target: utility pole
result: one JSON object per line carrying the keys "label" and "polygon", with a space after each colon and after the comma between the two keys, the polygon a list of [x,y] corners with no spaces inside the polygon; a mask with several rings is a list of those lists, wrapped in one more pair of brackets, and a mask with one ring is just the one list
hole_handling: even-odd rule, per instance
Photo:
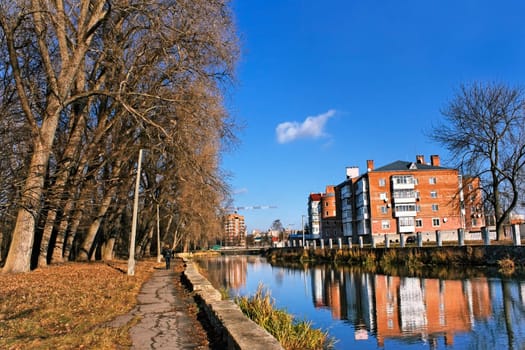
{"label": "utility pole", "polygon": [[134,204],[133,211],[132,226],[130,242],[129,256],[128,263],[128,275],[134,276],[135,272],[135,243],[137,222],[138,208],[139,191],[141,171],[141,165],[143,149],[140,149],[139,152],[136,181],[134,197]]}

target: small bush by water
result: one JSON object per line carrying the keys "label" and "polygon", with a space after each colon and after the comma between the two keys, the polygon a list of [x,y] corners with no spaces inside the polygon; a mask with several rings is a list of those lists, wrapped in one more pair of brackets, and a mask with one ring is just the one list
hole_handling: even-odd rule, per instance
{"label": "small bush by water", "polygon": [[234,300],[239,306],[244,314],[265,329],[277,339],[286,350],[311,350],[332,349],[335,341],[326,334],[328,333],[312,327],[310,322],[295,320],[293,316],[281,309],[276,308],[274,301],[271,297],[269,292],[260,285],[254,295],[250,297],[238,297]]}
{"label": "small bush by water", "polygon": [[510,275],[514,273],[515,271],[515,264],[514,260],[509,257],[496,261],[499,267],[499,272],[506,275]]}

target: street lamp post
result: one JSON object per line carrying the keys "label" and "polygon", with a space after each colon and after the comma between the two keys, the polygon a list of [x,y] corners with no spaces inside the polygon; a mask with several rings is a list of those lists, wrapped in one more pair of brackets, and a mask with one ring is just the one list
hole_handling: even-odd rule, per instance
{"label": "street lamp post", "polygon": [[137,223],[139,191],[140,182],[141,166],[142,156],[143,150],[140,148],[139,152],[136,181],[134,197],[134,204],[133,211],[132,226],[130,242],[129,256],[128,263],[128,275],[134,276],[135,272],[135,243]]}

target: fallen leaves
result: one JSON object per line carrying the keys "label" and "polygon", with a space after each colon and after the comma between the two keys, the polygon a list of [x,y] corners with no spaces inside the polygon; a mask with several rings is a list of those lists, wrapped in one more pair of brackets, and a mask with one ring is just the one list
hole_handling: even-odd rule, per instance
{"label": "fallen leaves", "polygon": [[126,314],[135,304],[137,295],[143,282],[147,279],[158,264],[153,261],[139,261],[135,268],[135,276],[129,276],[125,273],[127,261],[116,261],[109,263],[98,262],[84,263],[68,263],[35,270],[29,273],[17,274],[0,274],[0,349],[61,349],[82,348],[113,349],[130,346],[126,326],[120,329],[114,329],[103,325],[119,315]]}

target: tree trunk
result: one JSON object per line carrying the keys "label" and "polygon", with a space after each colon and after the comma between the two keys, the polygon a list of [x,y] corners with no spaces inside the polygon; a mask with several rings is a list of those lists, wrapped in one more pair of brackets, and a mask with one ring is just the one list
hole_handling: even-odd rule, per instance
{"label": "tree trunk", "polygon": [[[44,266],[48,264],[48,253],[55,222],[57,215],[57,211],[63,201],[63,196],[65,188],[70,176],[70,169],[80,146],[82,142],[82,135],[85,129],[85,119],[82,111],[75,114],[77,121],[74,125],[69,141],[64,151],[62,158],[65,161],[59,165],[58,174],[57,178],[53,186],[53,195],[50,200],[48,213],[46,219],[43,231],[43,235],[40,247],[40,252],[38,262],[39,266]],[[60,246],[60,256],[58,261],[62,261],[62,246]],[[80,85],[84,82],[77,80],[77,88],[80,89]],[[55,242],[61,244],[63,241],[63,236]]]}
{"label": "tree trunk", "polygon": [[147,239],[145,243],[144,252],[144,256],[151,257],[151,245],[153,237],[154,232],[154,228],[152,225],[150,229],[148,232]]}
{"label": "tree trunk", "polygon": [[74,212],[73,217],[71,221],[70,229],[68,234],[66,238],[64,249],[64,260],[71,260],[71,253],[74,241],[75,241],[77,231],[81,221],[83,214],[83,209],[77,208]]}
{"label": "tree trunk", "polygon": [[49,117],[45,119],[42,125],[40,136],[35,142],[35,150],[31,159],[28,175],[22,194],[21,203],[12,237],[8,255],[2,272],[7,273],[26,272],[30,271],[31,265],[31,257],[34,240],[35,226],[41,207],[40,201],[43,193],[43,189],[47,166],[58,121],[58,100],[48,109],[50,110]]}
{"label": "tree trunk", "polygon": [[110,237],[102,246],[102,260],[105,261],[109,261],[113,260],[114,253],[115,237]]}
{"label": "tree trunk", "polygon": [[93,221],[89,227],[88,232],[82,244],[81,245],[79,253],[76,260],[79,261],[89,261],[89,253],[93,247],[94,242],[100,226],[101,222],[107,211],[116,192],[116,187],[112,186],[106,193],[103,199],[98,211],[97,216]]}

